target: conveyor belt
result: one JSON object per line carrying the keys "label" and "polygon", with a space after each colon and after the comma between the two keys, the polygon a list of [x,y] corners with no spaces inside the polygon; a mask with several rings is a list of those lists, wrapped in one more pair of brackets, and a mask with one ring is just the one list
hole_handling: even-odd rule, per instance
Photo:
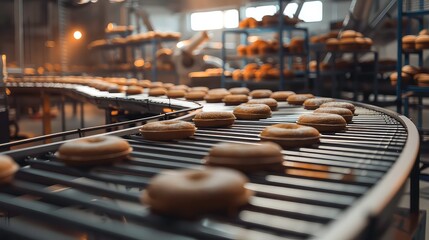
{"label": "conveyor belt", "polygon": [[[220,142],[238,142],[248,144],[259,144],[259,132],[266,126],[282,122],[295,122],[300,114],[310,112],[299,107],[293,107],[281,102],[279,109],[275,111],[272,118],[256,121],[237,120],[231,128],[198,129],[193,138],[169,142],[157,142],[144,140],[138,133],[137,128],[129,129],[123,137],[133,146],[132,161],[88,169],[70,168],[55,160],[53,152],[46,152],[43,147],[32,149],[26,160],[28,165],[19,171],[13,185],[0,187],[0,209],[6,212],[9,226],[0,228],[4,235],[16,237],[27,226],[38,232],[38,235],[23,236],[32,239],[50,239],[57,236],[68,237],[84,236],[95,239],[288,239],[349,239],[357,237],[365,239],[368,232],[367,220],[371,217],[376,219],[374,231],[385,229],[385,220],[393,213],[391,207],[396,205],[417,154],[418,136],[414,126],[405,118],[375,107],[361,105],[356,109],[357,114],[344,132],[322,135],[320,144],[309,147],[283,150],[286,169],[283,173],[265,172],[249,174],[250,182],[245,186],[256,193],[249,205],[243,208],[235,217],[220,215],[209,215],[194,221],[167,218],[152,214],[147,207],[140,204],[139,195],[153,176],[164,170],[182,168],[202,168],[201,160],[213,145]],[[222,104],[203,104],[205,111],[220,110],[232,111],[232,107],[226,107]],[[8,152],[13,156],[19,156],[22,150]]]}

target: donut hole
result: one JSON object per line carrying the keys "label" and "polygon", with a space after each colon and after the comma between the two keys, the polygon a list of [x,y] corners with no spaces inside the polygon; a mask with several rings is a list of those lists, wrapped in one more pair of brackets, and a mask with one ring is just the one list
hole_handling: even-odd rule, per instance
{"label": "donut hole", "polygon": [[207,178],[208,176],[208,174],[203,172],[192,172],[194,173],[190,173],[187,177],[189,180],[196,181],[200,181]]}

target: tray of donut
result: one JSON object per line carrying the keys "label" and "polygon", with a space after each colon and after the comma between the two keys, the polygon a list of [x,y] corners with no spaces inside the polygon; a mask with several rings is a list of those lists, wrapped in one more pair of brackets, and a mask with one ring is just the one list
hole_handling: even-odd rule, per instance
{"label": "tray of donut", "polygon": [[[4,232],[5,236],[18,236],[39,239],[93,238],[98,239],[307,239],[315,236],[370,188],[384,168],[372,171],[376,166],[369,166],[364,177],[350,163],[351,155],[344,149],[324,158],[317,151],[321,144],[320,137],[326,134],[344,131],[355,115],[355,106],[348,102],[337,101],[330,98],[317,98],[310,94],[296,94],[291,91],[274,92],[264,89],[250,91],[246,88],[210,89],[205,96],[204,108],[189,121],[171,120],[150,122],[141,126],[138,133],[120,137],[111,134],[99,135],[66,141],[53,152],[45,152],[26,159],[27,166],[20,169],[10,157],[3,155],[0,159],[0,180],[4,183],[0,192],[0,208],[10,223],[8,227],[0,224],[0,232]],[[336,167],[330,166],[332,159],[338,162]],[[375,151],[366,154],[379,154]],[[385,149],[380,142],[379,147]]]}

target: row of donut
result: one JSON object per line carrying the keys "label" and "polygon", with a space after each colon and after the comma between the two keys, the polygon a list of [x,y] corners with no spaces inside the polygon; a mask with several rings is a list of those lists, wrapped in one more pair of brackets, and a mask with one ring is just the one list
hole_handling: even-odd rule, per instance
{"label": "row of donut", "polygon": [[[196,218],[207,213],[215,213],[238,210],[238,208],[248,203],[249,199],[253,194],[251,190],[246,189],[245,184],[249,181],[244,174],[232,169],[209,167],[196,170],[192,169],[171,170],[167,172],[162,172],[153,178],[150,183],[141,194],[141,202],[145,205],[150,207],[151,211],[159,214],[185,218]],[[89,138],[74,140],[61,145],[56,155],[59,160],[72,167],[79,166],[79,167],[111,164],[121,161],[133,161],[129,155],[132,150],[128,142],[121,138],[114,136],[100,136]],[[6,155],[0,155],[0,188],[13,182],[15,174],[19,169],[18,164],[10,157]],[[254,151],[259,149],[262,152],[268,149],[256,145],[256,149],[252,148],[248,150]],[[279,147],[277,149],[279,161],[283,161]],[[240,150],[244,150],[241,145]]]}
{"label": "row of donut", "polygon": [[[249,28],[268,27],[277,26],[279,23],[279,17],[278,13],[273,15],[267,15],[263,16],[261,21],[259,21],[251,17],[245,18],[239,22],[239,28]],[[302,21],[301,20],[297,18],[291,18],[285,15],[283,20],[285,25],[294,26],[298,23]]]}
{"label": "row of donut", "polygon": [[111,39],[103,39],[92,41],[88,46],[89,49],[99,47],[110,45],[119,45],[131,43],[135,43],[148,41],[154,39],[168,39],[179,40],[181,36],[181,34],[177,32],[160,32],[150,31],[148,32],[142,33],[126,36],[128,37],[118,37]]}
{"label": "row of donut", "polygon": [[[415,85],[415,84],[421,87],[428,87],[429,85],[429,69],[418,67],[413,66],[409,65],[404,65],[401,70],[402,84],[407,85]],[[396,87],[398,75],[396,71],[390,75],[391,84]]]}
{"label": "row of donut", "polygon": [[366,50],[370,50],[373,43],[372,39],[364,36],[362,33],[352,30],[346,30],[341,33],[334,31],[327,34],[324,34],[311,37],[310,41],[313,43],[324,43],[327,51],[351,51]]}
{"label": "row of donut", "polygon": [[422,29],[417,36],[415,35],[407,35],[403,37],[402,38],[402,49],[405,51],[413,51],[425,49],[429,49],[429,30],[425,29]]}
{"label": "row of donut", "polygon": [[[236,81],[245,80],[253,80],[257,81],[266,80],[276,80],[280,79],[280,73],[281,75],[280,69],[276,67],[269,63],[266,63],[259,66],[258,64],[254,63],[249,63],[242,69],[237,69],[232,72],[232,79]],[[288,69],[284,69],[283,74],[285,78],[294,78],[294,72]]]}
{"label": "row of donut", "polygon": [[[248,180],[241,172],[266,171],[275,171],[283,169],[283,157],[280,146],[275,143],[269,142],[256,145],[229,143],[223,143],[213,146],[203,161],[206,165],[212,167],[199,170],[178,170],[161,173],[153,178],[149,185],[141,195],[142,202],[150,206],[151,210],[157,213],[187,218],[194,218],[203,214],[229,210],[235,210],[248,203],[249,199],[252,195],[251,190],[244,188]],[[56,155],[59,160],[70,166],[89,166],[112,163],[123,160],[130,159],[129,155],[132,150],[128,142],[119,137],[111,136],[102,136],[98,137],[86,138],[67,142],[60,147]],[[301,125],[290,123],[278,124],[265,128],[261,133],[261,139],[280,143],[284,147],[291,147],[287,142],[294,143],[293,147],[297,147],[296,143],[308,145],[318,142],[319,134],[318,130],[307,125],[319,126],[321,131],[328,125],[335,128],[340,127],[331,118],[341,119],[345,124],[345,119],[338,115],[332,114],[314,113],[300,116],[298,121]],[[247,119],[263,118],[271,116],[271,109],[263,104],[250,105],[250,109],[246,103],[235,108],[233,113],[227,112],[204,112],[197,114],[193,120],[197,127],[216,127],[233,125],[235,117]],[[192,123],[174,120],[169,121],[146,123],[140,130],[143,137],[149,140],[164,140],[185,138],[193,135],[196,129]],[[307,104],[308,108],[330,109],[332,105],[350,111],[355,109],[352,104],[341,102],[335,102],[331,99],[315,98],[308,94],[295,96],[301,101],[314,99],[312,104]],[[9,157],[4,156],[0,158],[0,181],[4,183],[10,182],[19,167]],[[265,89],[257,92],[261,95],[269,93]],[[261,115],[261,110],[269,112],[269,114]]]}
{"label": "row of donut", "polygon": [[295,37],[291,39],[289,44],[284,43],[282,48],[277,40],[271,41],[267,41],[260,39],[253,42],[248,45],[244,45],[242,44],[237,46],[237,55],[242,56],[250,56],[261,55],[261,56],[269,54],[274,54],[281,50],[281,51],[293,53],[304,53],[305,49],[305,39],[301,37]]}

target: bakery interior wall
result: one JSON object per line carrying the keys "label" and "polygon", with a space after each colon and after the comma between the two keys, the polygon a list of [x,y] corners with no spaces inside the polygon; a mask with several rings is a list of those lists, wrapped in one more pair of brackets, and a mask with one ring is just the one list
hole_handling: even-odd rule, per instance
{"label": "bakery interior wall", "polygon": [[[69,65],[78,65],[89,66],[93,61],[92,54],[86,47],[88,43],[94,40],[104,38],[104,29],[109,22],[124,24],[124,17],[120,17],[124,7],[124,3],[111,3],[107,1],[97,1],[96,3],[76,8],[68,8],[66,36],[68,45],[67,50]],[[40,66],[58,66],[59,61],[58,18],[56,1],[24,0],[24,30],[25,66],[36,68]],[[150,14],[150,18],[156,30],[163,31],[177,31],[182,33],[182,39],[187,39],[196,33],[190,29],[190,14],[196,12],[217,10],[238,9],[243,19],[245,7],[253,6],[277,4],[277,1],[231,0],[220,0],[216,1],[202,0],[198,1],[192,0],[179,0],[175,1],[161,0],[146,0],[141,2],[144,9]],[[301,26],[308,28],[311,35],[322,33],[328,31],[331,22],[342,21],[346,15],[350,6],[351,0],[323,0],[323,21],[313,23],[302,23]],[[1,0],[0,5],[0,28],[3,33],[0,42],[0,52],[8,55],[9,63],[13,65],[15,59],[13,0]],[[396,58],[396,40],[390,36],[391,40],[377,46],[381,58]],[[210,30],[211,42],[221,42],[221,30]],[[72,39],[72,33],[76,30],[82,31],[83,37],[78,41]],[[210,51],[211,54],[219,56],[220,51]],[[379,0],[380,6],[388,0]],[[393,11],[392,18],[397,12]],[[214,44],[211,46],[220,46]]]}

